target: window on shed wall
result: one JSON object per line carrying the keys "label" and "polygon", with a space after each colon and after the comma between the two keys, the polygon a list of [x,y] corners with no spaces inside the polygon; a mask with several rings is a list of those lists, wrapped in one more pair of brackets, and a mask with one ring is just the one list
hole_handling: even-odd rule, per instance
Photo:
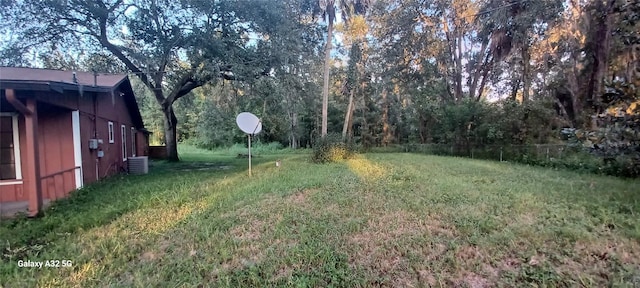
{"label": "window on shed wall", "polygon": [[131,153],[132,157],[135,157],[136,155],[136,149],[137,151],[136,142],[137,139],[136,135],[136,131],[134,127],[131,127],[131,147],[132,151]]}
{"label": "window on shed wall", "polygon": [[6,180],[21,179],[19,147],[17,115],[8,115],[0,115],[0,180]]}
{"label": "window on shed wall", "polygon": [[122,142],[121,147],[122,145],[122,153],[123,161],[126,161],[127,159],[126,139],[126,127],[125,125],[121,125],[121,130]]}
{"label": "window on shed wall", "polygon": [[109,143],[113,144],[115,142],[114,139],[114,126],[113,122],[109,121],[108,124],[108,131]]}

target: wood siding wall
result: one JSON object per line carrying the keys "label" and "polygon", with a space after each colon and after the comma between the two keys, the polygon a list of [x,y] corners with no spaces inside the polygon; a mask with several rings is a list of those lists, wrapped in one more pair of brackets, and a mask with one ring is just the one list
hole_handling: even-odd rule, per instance
{"label": "wood siding wall", "polygon": [[[57,103],[71,109],[80,111],[80,127],[82,156],[83,178],[85,184],[125,171],[127,168],[127,163],[123,159],[121,149],[122,140],[121,129],[121,125],[125,125],[127,157],[132,156],[131,145],[130,129],[133,125],[124,100],[120,95],[120,91],[116,90],[112,95],[108,93],[96,94],[98,93],[85,93],[81,96],[69,97]],[[89,139],[101,139],[102,143],[98,145],[98,149],[95,150],[89,149]],[[109,143],[109,122],[113,122],[114,143]],[[51,101],[44,95],[39,95],[40,101]],[[104,157],[98,158],[98,150],[104,151]],[[137,143],[138,146],[143,143]]]}
{"label": "wood siding wall", "polygon": [[73,173],[62,173],[58,175],[51,175],[74,168],[74,153],[71,112],[67,110],[59,109],[41,109],[38,118],[38,136],[40,161],[40,169],[42,193],[44,199],[49,199],[53,200],[67,196],[69,192],[75,190],[75,179]]}
{"label": "wood siding wall", "polygon": [[[80,129],[83,181],[85,185],[108,176],[127,170],[127,162],[123,160],[121,149],[122,140],[121,125],[125,125],[127,157],[132,157],[132,146],[131,129],[133,123],[124,99],[120,95],[120,91],[116,90],[113,94],[107,93],[91,93],[67,92],[63,95],[53,92],[32,92],[16,91],[17,97],[35,97],[39,103],[38,108],[38,129],[42,191],[43,198],[55,200],[66,196],[75,189],[74,150],[72,123],[72,110],[79,110]],[[32,179],[23,179],[23,184],[5,185],[0,185],[0,202],[21,201],[27,201],[29,196],[23,188]],[[146,155],[148,151],[146,139],[141,132],[136,132],[136,156]],[[25,147],[25,121],[23,115],[18,115],[20,147]],[[103,139],[97,150],[89,149],[89,139]],[[113,122],[114,130],[114,143],[109,143],[108,130],[109,121]],[[26,149],[21,149],[22,172],[25,170]],[[103,157],[98,159],[98,150],[105,152]]]}

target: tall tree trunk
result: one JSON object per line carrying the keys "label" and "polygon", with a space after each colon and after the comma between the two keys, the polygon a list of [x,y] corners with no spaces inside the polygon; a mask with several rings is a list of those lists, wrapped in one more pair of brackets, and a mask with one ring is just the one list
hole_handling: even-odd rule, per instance
{"label": "tall tree trunk", "polygon": [[352,140],[353,136],[353,122],[355,110],[355,103],[352,107],[351,116],[350,116],[348,125],[347,130],[347,138]]}
{"label": "tall tree trunk", "polygon": [[595,113],[600,113],[601,108],[600,105],[604,87],[604,79],[608,70],[608,57],[610,45],[611,31],[611,21],[612,17],[611,13],[615,1],[611,1],[605,6],[604,0],[597,0],[595,3],[595,15],[592,15],[592,21],[594,22],[595,30],[591,39],[594,51],[592,52],[593,66],[590,76],[587,91],[587,101],[590,102]]}
{"label": "tall tree trunk", "polygon": [[296,136],[297,126],[297,114],[296,112],[292,112],[291,115],[291,124],[290,131],[291,129],[290,136],[290,148],[295,149],[297,149],[297,142],[298,140]]}
{"label": "tall tree trunk", "polygon": [[[314,113],[314,128],[311,133],[316,135],[312,135],[311,139],[312,141],[311,142],[313,143],[313,139],[314,139],[319,136],[319,131],[321,131],[321,113],[316,113],[318,112]],[[318,104],[317,102],[316,102],[314,106]],[[318,111],[316,110],[314,109],[314,111]]]}
{"label": "tall tree trunk", "polygon": [[[458,70],[459,66],[457,65],[459,62],[457,58],[456,46],[457,34],[456,35],[451,31],[450,31],[447,19],[442,19],[443,29],[445,33],[447,44],[447,51],[451,58],[444,62],[444,70],[447,77],[453,77],[453,86],[452,88],[449,82],[449,79],[447,79],[447,89],[449,93],[453,88],[453,102],[456,102],[460,100],[462,91],[461,84],[461,74]],[[448,65],[453,65],[454,69],[453,74],[455,75],[449,75],[447,67],[451,67]],[[450,59],[451,63],[447,63]]]}
{"label": "tall tree trunk", "polygon": [[[486,50],[488,45],[488,40],[484,40],[482,43],[482,46],[480,50],[481,52],[478,56],[476,60],[475,70],[472,81],[469,91],[471,99],[472,98],[476,97],[475,96],[478,81],[480,77],[482,70],[486,68],[487,63],[490,58],[489,55],[491,53],[487,53],[487,57],[482,57],[483,53],[485,53]],[[477,93],[480,94],[480,92]]]}
{"label": "tall tree trunk", "polygon": [[582,103],[581,102],[578,94],[571,93],[571,98],[573,111],[574,115],[572,121],[571,121],[574,127],[572,128],[582,128],[583,121],[582,120],[582,106],[581,108]]}
{"label": "tall tree trunk", "polygon": [[387,95],[387,90],[383,88],[382,95],[381,95],[383,103],[382,120],[383,124],[382,133],[382,142],[381,144],[386,147],[391,141],[392,137],[389,125],[389,103]]}
{"label": "tall tree trunk", "polygon": [[[627,62],[627,67],[625,71],[625,82],[633,83],[635,78],[634,75],[636,75],[636,71],[640,72],[640,61],[637,59],[640,59],[640,44],[631,45],[628,49]],[[640,73],[638,73],[637,79],[640,79]]]}
{"label": "tall tree trunk", "polygon": [[510,98],[512,101],[516,101],[517,99],[517,93],[519,89],[521,81],[521,79],[517,79],[516,78],[515,83],[512,84],[511,90],[511,94]]}
{"label": "tall tree trunk", "polygon": [[[462,83],[462,69],[463,71],[462,62],[462,37],[461,32],[457,31],[456,41],[457,45],[457,51],[456,64],[455,62],[456,70],[455,68],[456,73],[455,77],[456,91],[456,97],[458,101],[462,99],[463,98]],[[457,26],[456,29],[460,29]]]}
{"label": "tall tree trunk", "polygon": [[420,144],[424,144],[426,141],[426,125],[424,119],[423,120],[421,116],[420,118],[419,125],[419,130]]}
{"label": "tall tree trunk", "polygon": [[347,140],[347,135],[351,121],[350,120],[353,109],[353,105],[354,93],[355,89],[353,87],[350,92],[349,100],[347,109],[345,113],[345,118],[342,132],[342,136],[343,140]]}
{"label": "tall tree trunk", "polygon": [[475,101],[479,101],[483,95],[484,91],[484,87],[486,86],[487,80],[489,76],[489,72],[490,72],[493,66],[494,57],[491,57],[486,64],[487,64],[483,71],[482,76],[482,78],[477,94]]}
{"label": "tall tree trunk", "polygon": [[369,137],[369,127],[367,119],[367,115],[369,106],[369,99],[366,94],[367,93],[362,93],[363,98],[362,121],[363,121],[361,131],[361,136],[362,140],[361,141],[364,148],[369,148],[370,144]]}
{"label": "tall tree trunk", "polygon": [[[355,109],[356,111],[355,94],[353,102],[354,101],[351,108],[351,113],[349,118],[349,122],[347,128],[347,133],[348,139],[349,139],[353,140],[354,132],[353,128]],[[362,81],[360,85],[360,91],[364,91],[365,89],[365,84],[367,83],[366,81]]]}
{"label": "tall tree trunk", "polygon": [[167,154],[167,161],[179,161],[177,147],[177,125],[178,121],[173,110],[172,104],[166,103],[163,106],[163,110],[165,125],[164,124],[165,136],[165,142]]}
{"label": "tall tree trunk", "polygon": [[326,136],[327,132],[328,120],[328,100],[329,88],[330,66],[330,55],[332,47],[333,25],[333,20],[330,15],[328,25],[327,42],[325,48],[324,71],[323,79],[322,102],[322,118],[321,135],[322,137]]}
{"label": "tall tree trunk", "polygon": [[[490,53],[487,53],[480,68],[475,72],[474,79],[472,84],[472,88],[474,88],[470,90],[470,97],[475,97],[475,100],[478,101],[480,100],[483,94],[485,85],[486,85],[488,75],[491,70],[493,66],[493,62],[494,58],[492,57]],[[479,89],[475,92],[477,83],[477,79],[482,78]],[[475,96],[473,93],[476,93]]]}
{"label": "tall tree trunk", "polygon": [[300,146],[298,144],[299,140],[297,136],[298,128],[298,115],[297,110],[298,106],[296,103],[295,96],[291,95],[290,90],[285,94],[287,95],[285,108],[289,116],[290,124],[290,148],[296,149]]}
{"label": "tall tree trunk", "polygon": [[531,84],[530,69],[530,57],[528,41],[527,39],[524,39],[521,54],[522,54],[523,68],[522,76],[523,90],[523,96],[522,101],[523,103],[529,100],[529,93]]}

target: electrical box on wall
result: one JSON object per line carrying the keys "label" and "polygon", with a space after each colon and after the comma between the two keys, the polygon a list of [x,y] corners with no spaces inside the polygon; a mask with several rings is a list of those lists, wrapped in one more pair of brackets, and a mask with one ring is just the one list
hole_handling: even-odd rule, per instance
{"label": "electrical box on wall", "polygon": [[104,157],[104,151],[102,150],[98,150],[97,155],[98,158],[100,158]]}
{"label": "electrical box on wall", "polygon": [[98,139],[89,139],[89,149],[90,149],[94,150],[98,148]]}

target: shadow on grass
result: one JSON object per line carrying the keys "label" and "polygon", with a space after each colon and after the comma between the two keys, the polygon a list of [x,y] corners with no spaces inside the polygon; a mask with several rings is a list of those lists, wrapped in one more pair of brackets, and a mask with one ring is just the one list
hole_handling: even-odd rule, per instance
{"label": "shadow on grass", "polygon": [[[105,285],[126,286],[149,286],[144,283],[135,282],[162,279],[138,275],[134,278],[130,273],[146,273],[147,269],[158,269],[158,261],[170,261],[162,256],[168,253],[190,255],[193,243],[185,240],[200,234],[220,229],[218,225],[201,226],[205,223],[221,223],[217,216],[224,211],[238,207],[232,204],[246,203],[258,199],[266,192],[273,192],[271,183],[279,183],[283,173],[278,173],[273,162],[277,156],[268,156],[254,161],[255,179],[260,181],[248,181],[245,159],[217,159],[217,163],[233,167],[225,170],[184,170],[207,162],[157,163],[151,174],[140,176],[117,176],[88,186],[49,208],[43,217],[35,219],[17,219],[0,224],[0,241],[3,254],[0,270],[0,285],[37,286],[48,286],[52,283],[63,283],[67,286],[86,287]],[[74,269],[20,269],[15,262],[20,259],[40,259],[68,257],[73,254]],[[194,267],[165,269],[160,275],[170,274],[179,271],[189,276]],[[149,270],[150,275],[157,273]],[[186,264],[178,261],[181,266]]]}
{"label": "shadow on grass", "polygon": [[[192,190],[199,189],[198,185],[217,181],[225,177],[241,175],[247,171],[246,159],[237,159],[230,157],[220,156],[202,161],[185,161],[173,163],[164,161],[153,161],[148,175],[117,175],[86,186],[79,190],[72,192],[69,197],[55,201],[44,211],[43,216],[32,219],[22,216],[12,219],[2,219],[0,225],[0,260],[20,259],[25,256],[36,253],[49,243],[59,239],[61,235],[72,235],[80,231],[107,225],[127,213],[141,209],[176,202],[182,203],[194,200]],[[272,161],[272,157],[253,158],[254,165],[260,165]]]}

